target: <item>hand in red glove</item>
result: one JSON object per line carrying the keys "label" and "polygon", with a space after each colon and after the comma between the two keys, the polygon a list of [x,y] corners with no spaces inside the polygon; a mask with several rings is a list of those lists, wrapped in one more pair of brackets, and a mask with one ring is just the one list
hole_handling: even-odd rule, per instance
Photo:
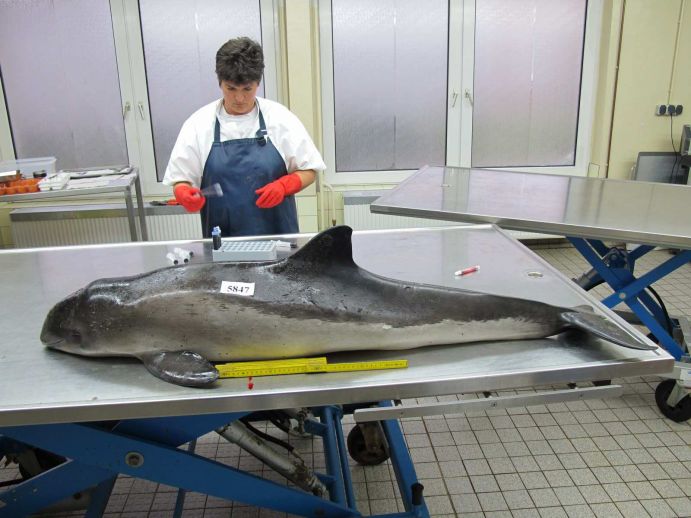
{"label": "hand in red glove", "polygon": [[269,183],[254,192],[260,195],[256,202],[257,207],[266,209],[274,207],[280,204],[286,196],[292,195],[298,192],[302,189],[302,180],[299,174],[293,173],[281,177],[277,180]]}
{"label": "hand in red glove", "polygon": [[174,188],[174,194],[177,201],[181,205],[189,212],[198,212],[204,206],[206,199],[201,193],[200,189],[197,188],[185,183],[179,183]]}

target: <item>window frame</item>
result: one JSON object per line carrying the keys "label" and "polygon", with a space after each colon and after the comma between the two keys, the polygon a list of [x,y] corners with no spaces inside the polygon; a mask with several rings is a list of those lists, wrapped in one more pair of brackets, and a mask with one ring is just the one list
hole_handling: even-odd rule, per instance
{"label": "window frame", "polygon": [[11,134],[8,111],[6,106],[3,81],[2,80],[2,76],[0,76],[0,160],[12,160],[16,158],[15,155],[13,142]]}
{"label": "window frame", "polygon": [[[132,119],[136,119],[136,123],[132,130],[132,149],[136,149],[136,159],[139,170],[145,172],[140,174],[144,195],[170,195],[171,188],[158,181],[157,177],[152,126],[150,113],[141,23],[139,11],[139,0],[111,0],[111,6],[120,4],[122,10],[117,12],[117,23],[119,27],[116,37],[116,49],[122,49],[122,61],[125,66],[121,78],[121,90],[123,94],[123,107],[127,101],[123,92],[127,91],[131,96],[129,100],[132,106]],[[272,0],[257,0],[259,4],[261,25],[262,45],[265,57],[264,89],[267,98],[278,99],[278,68],[279,63],[277,47],[279,40],[276,34],[278,26],[277,4]],[[142,103],[144,118],[139,111],[138,103]],[[114,10],[113,23],[115,29],[116,19]],[[120,63],[120,54],[117,61]],[[134,157],[130,155],[131,162]],[[223,95],[219,92],[219,98]]]}
{"label": "window frame", "polygon": [[[474,57],[475,11],[476,0],[449,0],[449,12],[447,94],[446,164],[450,166],[471,167],[472,159],[472,101],[474,90]],[[586,14],[575,157],[574,165],[564,166],[518,167],[494,168],[500,170],[583,176],[587,177],[592,147],[592,125],[594,121],[599,58],[600,37],[603,13],[603,6],[601,2],[586,1]],[[325,178],[328,183],[335,186],[353,185],[396,184],[410,176],[415,170],[348,172],[337,173],[335,167],[335,134],[331,0],[319,0],[320,53],[324,157],[327,167]]]}
{"label": "window frame", "polygon": [[[141,25],[139,14],[139,0],[109,0],[121,98],[121,105],[129,164],[138,168],[143,192],[147,196],[170,196],[171,188],[158,181],[156,172],[152,129],[151,124]],[[279,25],[279,0],[257,0],[260,12],[262,43],[265,59],[264,87],[266,97],[280,102],[284,88],[279,86],[285,75],[282,67]],[[0,159],[14,159],[14,148],[8,113],[4,99],[4,89],[0,80]]]}
{"label": "window frame", "polygon": [[[5,98],[4,85],[2,75],[0,75],[0,160],[16,160],[15,150],[8,110]],[[116,51],[116,64],[118,68],[118,77],[120,77],[120,63],[117,48],[117,42],[115,34],[115,26],[113,20],[113,4],[122,0],[109,0],[111,15],[111,20],[113,24],[114,40]],[[125,140],[128,147],[127,151],[131,161],[131,156],[127,134],[126,124],[124,124],[125,128]],[[104,165],[120,165],[118,164],[101,164]],[[124,102],[121,107],[124,111]],[[122,96],[122,88],[121,90],[121,98]],[[122,87],[122,83],[119,85]]]}

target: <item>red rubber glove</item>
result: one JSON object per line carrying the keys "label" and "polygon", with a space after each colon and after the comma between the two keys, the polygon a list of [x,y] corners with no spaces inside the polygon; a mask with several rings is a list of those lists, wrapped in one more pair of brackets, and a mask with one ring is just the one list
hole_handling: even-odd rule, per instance
{"label": "red rubber glove", "polygon": [[189,212],[199,212],[205,204],[206,199],[201,193],[200,189],[196,188],[184,183],[179,183],[174,188],[174,194],[177,201],[181,205]]}
{"label": "red rubber glove", "polygon": [[260,195],[255,204],[260,208],[266,209],[274,207],[280,204],[286,196],[292,195],[298,192],[302,189],[302,178],[296,173],[292,173],[281,177],[277,180],[269,183],[254,192]]}

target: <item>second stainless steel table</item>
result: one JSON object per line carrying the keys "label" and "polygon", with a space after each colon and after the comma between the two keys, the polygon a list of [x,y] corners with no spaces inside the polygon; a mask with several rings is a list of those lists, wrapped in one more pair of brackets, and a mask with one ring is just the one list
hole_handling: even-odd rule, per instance
{"label": "second stainless steel table", "polygon": [[[602,301],[609,308],[625,302],[636,315],[675,358],[680,359],[688,352],[686,343],[679,344],[673,338],[667,315],[661,306],[646,290],[650,285],[691,261],[691,186],[577,177],[454,167],[424,167],[371,205],[371,212],[479,223],[493,223],[507,229],[565,235],[595,269],[583,287],[605,281],[615,292]],[[655,269],[638,278],[634,276],[634,262],[657,246],[666,246],[682,250]],[[644,244],[631,251],[605,246],[602,239]],[[691,384],[691,364],[681,364],[678,374],[683,384]],[[683,393],[676,386],[670,400],[679,403]],[[691,402],[687,398],[687,412],[691,412]]]}
{"label": "second stainless steel table", "polygon": [[614,239],[632,243],[643,243],[691,250],[691,186],[542,174],[456,167],[426,167],[421,169],[388,193],[371,204],[371,212],[477,223],[492,223],[507,229],[600,239]]}

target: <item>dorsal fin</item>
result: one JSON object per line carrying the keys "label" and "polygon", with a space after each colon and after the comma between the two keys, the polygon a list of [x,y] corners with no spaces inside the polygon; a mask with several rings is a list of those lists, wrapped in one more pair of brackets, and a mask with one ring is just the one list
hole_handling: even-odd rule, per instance
{"label": "dorsal fin", "polygon": [[345,225],[332,227],[323,231],[315,236],[303,247],[289,258],[288,262],[293,264],[298,263],[304,263],[317,268],[330,265],[355,266],[352,256],[352,244],[351,240],[352,232],[352,228]]}

